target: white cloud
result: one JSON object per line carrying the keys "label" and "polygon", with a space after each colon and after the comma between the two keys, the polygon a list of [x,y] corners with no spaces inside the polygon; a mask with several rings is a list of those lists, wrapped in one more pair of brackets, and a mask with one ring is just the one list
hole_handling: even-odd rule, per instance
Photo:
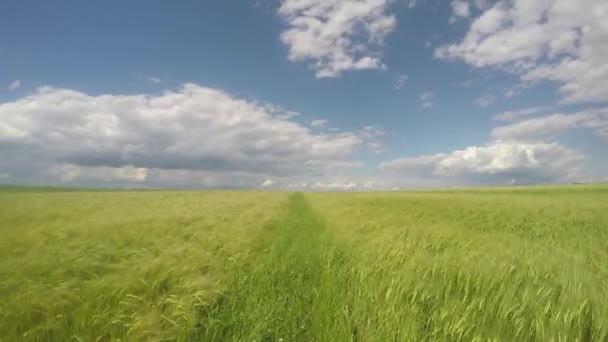
{"label": "white cloud", "polygon": [[266,180],[259,186],[264,187],[269,187],[273,185],[275,183],[272,180],[268,179]]}
{"label": "white cloud", "polygon": [[581,169],[585,156],[581,153],[556,143],[536,143],[532,144],[499,142],[484,146],[473,146],[446,154],[442,153],[411,158],[401,158],[382,163],[380,169],[399,177],[416,179],[420,182],[425,179],[435,179],[453,184],[473,185],[494,184],[522,184],[567,182],[576,181],[582,177]]}
{"label": "white cloud", "polygon": [[378,168],[385,170],[398,171],[403,171],[410,177],[429,177],[434,171],[435,165],[448,156],[442,153],[432,155],[426,155],[414,157],[400,158],[381,163]]}
{"label": "white cloud", "polygon": [[[556,141],[559,135],[577,129],[586,129],[591,131],[602,141],[608,138],[608,108],[598,108],[567,114],[560,113],[524,120],[511,124],[494,128],[490,133],[494,142],[481,146],[471,146],[452,152],[394,159],[380,164],[379,168],[386,173],[385,180],[391,180],[392,184],[400,185],[407,181],[414,184],[426,184],[430,186],[452,186],[529,184],[548,183],[561,183],[585,181],[602,178],[584,172],[587,157],[584,153],[568,147]],[[514,120],[526,115],[530,115],[550,109],[546,107],[536,107],[517,112],[505,113],[498,116],[500,120]]]}
{"label": "white cloud", "polygon": [[420,100],[422,107],[427,108],[431,107],[433,104],[434,93],[432,92],[425,92],[420,95]]}
{"label": "white cloud", "polygon": [[323,119],[315,119],[310,122],[310,125],[313,127],[321,127],[326,125],[328,121],[329,120]]}
{"label": "white cloud", "polygon": [[53,178],[57,178],[62,182],[71,182],[80,178],[87,178],[91,180],[98,181],[102,180],[106,182],[117,181],[134,182],[136,183],[145,182],[148,175],[148,169],[144,168],[138,168],[131,165],[120,167],[113,167],[103,166],[97,167],[81,166],[70,164],[53,164],[44,172]]}
{"label": "white cloud", "polygon": [[14,80],[9,84],[8,88],[10,91],[14,91],[21,87],[21,81],[19,80]]}
{"label": "white cloud", "polygon": [[473,1],[474,3],[476,8],[482,10],[484,10],[488,8],[493,0],[475,0]]}
{"label": "white cloud", "polygon": [[455,16],[460,17],[467,17],[470,15],[469,2],[464,0],[453,0],[451,5]]}
{"label": "white cloud", "polygon": [[153,83],[158,84],[159,84],[163,81],[160,78],[156,77],[149,77],[148,80]]}
{"label": "white cloud", "polygon": [[313,0],[283,0],[278,12],[288,27],[281,35],[281,41],[289,47],[288,59],[293,62],[307,62],[318,78],[329,77],[339,77],[344,71],[366,69],[381,69],[386,68],[380,58],[379,47],[383,46],[383,40],[396,27],[396,20],[394,16],[386,13],[391,0],[349,0],[335,1]]}
{"label": "white cloud", "polygon": [[497,67],[520,75],[524,82],[534,82],[548,80],[558,82],[560,86],[559,90],[565,103],[600,102],[608,102],[608,26],[606,20],[608,9],[608,2],[601,0],[588,0],[581,2],[566,0],[514,0],[510,1],[498,1],[472,22],[467,34],[459,43],[438,47],[435,52],[436,57],[448,59],[460,59],[476,67]]}
{"label": "white cloud", "polygon": [[515,89],[509,89],[505,91],[504,96],[506,98],[510,98],[514,97],[514,96],[519,94],[519,91]]}
{"label": "white cloud", "polygon": [[510,111],[506,111],[496,115],[493,119],[500,121],[514,121],[522,117],[536,114],[548,111],[553,107],[550,106],[540,106],[536,107],[532,107],[519,110]]}
{"label": "white cloud", "polygon": [[316,182],[311,185],[310,188],[316,190],[331,190],[329,191],[336,190],[342,190],[340,191],[349,190],[354,190],[358,188],[358,185],[354,182],[350,181],[352,182],[332,182],[328,183],[320,182]]}
{"label": "white cloud", "polygon": [[405,85],[408,79],[408,75],[404,74],[400,74],[397,78],[395,85],[395,90],[399,90],[403,88]]}
{"label": "white cloud", "polygon": [[332,177],[327,177],[321,180],[306,182],[298,182],[288,183],[279,186],[290,190],[305,191],[364,191],[384,189],[389,189],[393,187],[392,183],[373,178],[352,176],[344,177],[346,176],[330,176]]}
{"label": "white cloud", "polygon": [[433,92],[425,92],[421,94],[420,99],[422,101],[427,101],[432,99],[434,95]]}
{"label": "white cloud", "polygon": [[372,126],[366,126],[359,130],[357,134],[365,140],[364,146],[370,150],[378,154],[383,152],[384,144],[378,139],[386,135],[386,133],[383,129]]}
{"label": "white cloud", "polygon": [[599,136],[608,137],[608,108],[581,111],[573,114],[563,114],[559,113],[537,118],[530,119],[518,122],[510,125],[498,127],[491,131],[491,136],[495,139],[506,141],[542,141],[555,138],[560,134],[568,130],[579,128],[585,128],[590,129]]}
{"label": "white cloud", "polygon": [[494,95],[487,93],[475,99],[474,103],[479,107],[485,108],[491,105],[496,99]]}
{"label": "white cloud", "polygon": [[0,105],[0,172],[20,175],[22,180],[47,183],[53,181],[93,182],[97,180],[143,183],[152,185],[253,187],[268,179],[315,178],[360,166],[352,157],[357,149],[373,149],[383,131],[367,126],[358,131],[314,133],[307,127],[290,120],[290,112],[277,106],[236,98],[222,91],[193,84],[186,84],[177,91],[168,91],[161,95],[102,95],[94,96],[73,90],[44,87],[31,95]]}
{"label": "white cloud", "polygon": [[459,19],[462,18],[468,18],[470,15],[470,5],[468,1],[469,0],[452,0],[451,4],[453,15],[450,19],[450,22],[454,22]]}

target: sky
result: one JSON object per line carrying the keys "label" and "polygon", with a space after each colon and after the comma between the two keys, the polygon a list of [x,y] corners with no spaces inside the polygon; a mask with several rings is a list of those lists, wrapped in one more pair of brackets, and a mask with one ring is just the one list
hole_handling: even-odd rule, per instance
{"label": "sky", "polygon": [[371,190],[576,183],[608,181],[608,3],[604,0],[351,0],[163,1],[159,0],[55,1],[7,0],[0,2],[0,184],[149,188],[230,188],[314,190]]}

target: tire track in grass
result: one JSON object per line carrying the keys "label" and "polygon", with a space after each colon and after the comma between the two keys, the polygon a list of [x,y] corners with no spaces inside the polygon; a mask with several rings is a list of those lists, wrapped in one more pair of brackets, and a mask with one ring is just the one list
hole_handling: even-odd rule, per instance
{"label": "tire track in grass", "polygon": [[349,302],[345,291],[348,287],[351,261],[348,250],[335,241],[327,231],[322,221],[316,216],[304,195],[297,193],[291,197],[288,210],[281,214],[268,233],[272,235],[264,247],[249,264],[240,266],[236,271],[239,276],[236,282],[202,318],[202,325],[194,338],[204,340],[293,341],[328,340],[344,339],[347,335],[356,340],[356,330],[348,326]]}

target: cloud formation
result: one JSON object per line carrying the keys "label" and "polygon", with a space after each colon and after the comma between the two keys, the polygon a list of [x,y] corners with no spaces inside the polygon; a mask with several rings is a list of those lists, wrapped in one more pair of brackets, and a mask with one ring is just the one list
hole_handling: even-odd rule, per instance
{"label": "cloud formation", "polygon": [[396,20],[394,16],[387,13],[391,0],[350,0],[336,1],[314,0],[283,0],[278,11],[279,15],[287,25],[287,29],[281,34],[281,41],[288,46],[288,59],[293,62],[307,62],[310,69],[314,71],[317,78],[332,77],[339,77],[344,71],[366,69],[382,69],[386,67],[381,61],[379,49],[383,44],[384,38],[396,27]]}
{"label": "cloud formation", "polygon": [[498,1],[492,6],[484,10],[481,15],[471,22],[468,32],[460,42],[439,47],[435,51],[435,56],[444,59],[458,59],[476,67],[495,67],[520,75],[523,82],[554,81],[560,84],[559,90],[565,103],[608,102],[608,27],[605,23],[608,10],[608,2],[601,0],[587,0],[583,2],[564,0],[547,1],[543,0],[514,0],[512,1]]}
{"label": "cloud formation", "polygon": [[579,152],[556,143],[537,143],[533,144],[511,143],[499,143],[482,146],[474,146],[448,153],[442,153],[411,158],[401,158],[385,162],[380,165],[380,169],[388,172],[394,176],[412,179],[427,180],[436,178],[450,184],[477,185],[554,183],[576,181],[581,175],[580,166],[586,157]]}
{"label": "cloud formation", "polygon": [[310,125],[313,127],[321,127],[326,125],[328,121],[329,120],[323,119],[315,119],[310,122]]}
{"label": "cloud formation", "polygon": [[527,142],[536,141],[543,141],[556,138],[560,134],[569,130],[580,128],[584,128],[589,129],[597,135],[601,137],[608,138],[608,108],[601,108],[578,112],[573,114],[563,114],[559,113],[537,118],[524,120],[510,125],[502,126],[495,128],[491,131],[491,135],[494,139],[506,141],[523,141]]}
{"label": "cloud formation", "polygon": [[268,179],[266,180],[259,186],[264,187],[270,187],[275,183],[271,180]]}
{"label": "cloud formation", "polygon": [[176,91],[169,91],[157,96],[139,95],[91,95],[72,90],[48,87],[41,88],[31,95],[0,105],[0,150],[3,157],[0,163],[0,172],[25,179],[70,181],[102,179],[152,183],[158,185],[183,183],[198,186],[256,186],[266,179],[297,177],[314,177],[339,170],[357,167],[361,164],[351,158],[356,150],[376,143],[379,133],[369,126],[353,132],[314,133],[305,126],[292,120],[293,113],[274,105],[236,98],[223,91],[194,84],[186,84]]}
{"label": "cloud formation", "polygon": [[468,18],[470,15],[470,5],[468,0],[453,0],[451,3],[452,10],[453,14],[450,18],[450,22],[452,23],[462,18]]}
{"label": "cloud formation", "polygon": [[[492,129],[490,135],[494,142],[480,146],[471,146],[451,152],[413,157],[399,158],[381,163],[379,169],[392,176],[394,185],[406,180],[414,183],[440,185],[475,185],[561,183],[584,181],[591,178],[584,172],[587,156],[583,153],[557,142],[558,136],[576,129],[587,129],[594,133],[601,141],[608,141],[608,107],[566,114],[558,113],[524,120]],[[501,115],[509,119],[517,119],[522,116],[534,114],[547,109],[539,107],[525,110],[520,113]]]}
{"label": "cloud formation", "polygon": [[538,107],[533,107],[517,110],[506,111],[498,114],[493,117],[495,120],[502,121],[514,121],[526,116],[528,116],[548,111],[553,107],[547,106],[536,106]]}

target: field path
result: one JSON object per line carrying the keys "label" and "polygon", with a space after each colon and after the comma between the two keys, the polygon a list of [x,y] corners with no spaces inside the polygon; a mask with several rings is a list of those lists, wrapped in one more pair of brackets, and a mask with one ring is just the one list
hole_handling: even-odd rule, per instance
{"label": "field path", "polygon": [[197,337],[206,340],[258,340],[286,341],[319,339],[332,340],[332,336],[356,336],[356,331],[352,331],[346,324],[345,316],[348,312],[347,296],[343,290],[347,288],[348,279],[344,278],[350,272],[335,272],[335,270],[345,268],[352,269],[350,265],[351,259],[347,253],[348,249],[339,245],[326,230],[323,222],[313,211],[305,196],[297,192],[291,197],[287,211],[279,216],[278,220],[274,222],[269,232],[272,237],[249,265],[238,265],[247,268],[236,272],[242,275],[235,286],[227,291],[207,314]]}

